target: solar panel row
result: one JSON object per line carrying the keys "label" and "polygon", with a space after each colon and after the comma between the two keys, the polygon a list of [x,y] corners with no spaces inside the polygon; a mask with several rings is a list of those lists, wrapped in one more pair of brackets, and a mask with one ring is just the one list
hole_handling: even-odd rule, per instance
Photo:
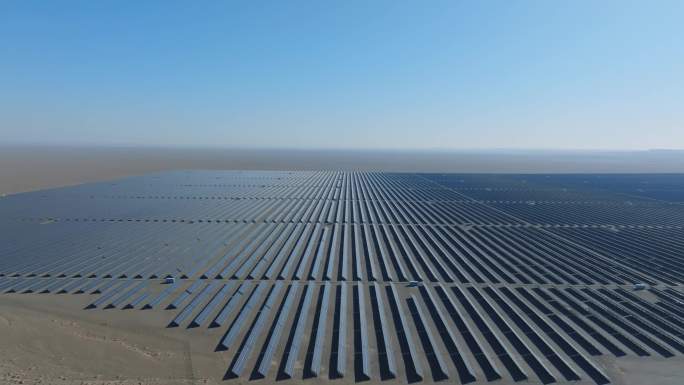
{"label": "solar panel row", "polygon": [[[0,292],[18,296],[54,293],[97,294],[87,307],[103,309],[147,309],[169,313],[169,325],[193,334],[210,327],[222,334],[215,348],[227,357],[226,378],[317,379],[426,381],[455,380],[461,382],[526,381],[546,383],[583,380],[601,384],[611,381],[596,356],[672,356],[684,353],[684,294],[680,291],[684,270],[684,182],[676,176],[490,175],[420,174],[360,172],[244,172],[198,171],[166,173],[16,195],[0,199]],[[647,296],[626,290],[637,282],[651,285]],[[154,280],[173,276],[176,282],[165,286]]]}

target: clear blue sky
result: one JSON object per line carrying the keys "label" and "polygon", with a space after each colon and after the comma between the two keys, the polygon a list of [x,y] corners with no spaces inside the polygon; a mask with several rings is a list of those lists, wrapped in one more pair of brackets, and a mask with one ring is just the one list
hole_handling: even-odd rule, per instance
{"label": "clear blue sky", "polygon": [[609,149],[684,148],[684,1],[487,1],[177,1],[56,1],[2,0],[0,8],[0,143],[26,142],[30,143],[349,148],[586,148]]}

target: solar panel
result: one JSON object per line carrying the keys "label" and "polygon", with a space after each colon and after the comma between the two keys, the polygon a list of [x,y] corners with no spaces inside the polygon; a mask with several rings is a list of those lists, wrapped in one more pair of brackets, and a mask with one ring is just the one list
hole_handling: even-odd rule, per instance
{"label": "solar panel", "polygon": [[278,373],[276,378],[280,380],[282,379],[293,378],[295,364],[301,345],[302,336],[304,332],[304,328],[309,314],[309,309],[312,299],[312,295],[313,289],[308,285],[304,287],[304,292],[301,298],[292,325],[295,325],[291,330],[285,346],[285,352],[282,357]]}
{"label": "solar panel", "polygon": [[416,304],[417,299],[413,296],[406,300],[409,311],[413,319],[419,339],[423,347],[432,375],[433,381],[439,381],[448,379],[448,371],[442,357],[442,353],[436,350],[436,340],[432,334],[427,324],[423,320],[423,314]]}
{"label": "solar panel", "polygon": [[215,292],[218,285],[218,282],[211,282],[205,286],[185,308],[168,324],[168,327],[175,327],[179,326],[186,318],[190,316],[194,309],[206,299],[206,297]]}
{"label": "solar panel", "polygon": [[369,380],[370,376],[369,349],[369,345],[366,310],[366,301],[363,289],[359,286],[353,286],[353,318],[354,324],[353,328],[354,344],[354,363],[355,381],[359,382]]}
{"label": "solar panel", "polygon": [[205,283],[199,280],[194,282],[187,288],[178,295],[166,308],[167,310],[180,308],[178,307],[183,306],[181,305]]}
{"label": "solar panel", "polygon": [[255,309],[257,303],[267,288],[267,285],[263,283],[256,284],[256,286],[247,297],[246,301],[229,327],[225,335],[218,345],[217,350],[226,350],[230,348],[247,321],[249,317]]}
{"label": "solar panel", "polygon": [[85,278],[70,278],[71,282],[65,286],[60,290],[56,293],[67,293],[71,292],[82,285],[82,284],[86,282],[88,280]]}
{"label": "solar panel", "polygon": [[150,294],[147,290],[124,306],[122,309],[130,309],[135,308],[139,305],[146,299],[147,299]]}
{"label": "solar panel", "polygon": [[283,301],[276,314],[275,319],[271,327],[257,359],[257,362],[249,379],[255,379],[264,378],[268,373],[275,350],[278,344],[283,331],[285,327],[290,310],[295,299],[298,295],[299,289],[299,285],[295,283],[288,287]]}
{"label": "solar panel", "polygon": [[231,313],[237,306],[248,292],[251,285],[249,282],[243,282],[232,295],[228,301],[214,319],[210,325],[211,328],[219,327],[223,325],[226,321]]}
{"label": "solar panel", "polygon": [[127,280],[119,281],[113,280],[106,284],[102,294],[98,299],[86,306],[86,309],[100,307],[108,302],[113,297],[118,294],[124,289],[130,285],[131,281]]}
{"label": "solar panel", "polygon": [[381,380],[396,378],[396,368],[391,341],[388,335],[390,328],[385,316],[386,312],[380,286],[376,282],[373,285],[368,287],[371,306],[376,337],[376,344],[378,348],[378,358],[380,369],[380,374]]}
{"label": "solar panel", "polygon": [[222,301],[223,301],[228,294],[233,288],[236,282],[230,282],[227,284],[222,285],[220,289],[216,293],[209,303],[207,303],[200,313],[192,320],[188,326],[188,328],[200,327],[214,310],[218,305]]}
{"label": "solar panel", "polygon": [[116,283],[116,280],[112,279],[105,279],[93,277],[88,277],[88,280],[84,280],[85,285],[78,289],[75,293],[79,294],[80,293],[85,293],[92,294],[101,293],[103,288],[104,289]]}
{"label": "solar panel", "polygon": [[115,298],[108,304],[106,308],[115,308],[121,305],[122,303],[142,290],[146,287],[148,283],[144,281],[140,282],[134,287]]}
{"label": "solar panel", "polygon": [[57,278],[52,280],[50,285],[44,287],[40,292],[41,293],[55,293],[59,291],[58,289],[59,289],[69,283],[69,280],[62,278]]}
{"label": "solar panel", "polygon": [[417,358],[416,346],[413,342],[410,332],[405,329],[406,321],[403,309],[399,309],[400,302],[397,296],[396,291],[392,285],[384,287],[386,292],[389,305],[391,311],[404,365],[407,382],[412,383],[420,381],[423,379],[422,367]]}
{"label": "solar panel", "polygon": [[240,376],[245,368],[246,362],[252,350],[256,346],[256,341],[260,336],[262,330],[266,323],[266,319],[270,316],[270,312],[278,299],[284,285],[282,282],[278,282],[269,289],[267,296],[248,330],[246,335],[237,351],[225,377],[228,378],[236,378]]}
{"label": "solar panel", "polygon": [[317,377],[320,373],[324,341],[326,334],[327,317],[329,313],[329,303],[331,288],[331,284],[327,283],[318,288],[318,299],[314,313],[313,322],[309,339],[309,343],[304,364],[304,369],[303,378]]}
{"label": "solar panel", "polygon": [[[641,360],[666,359],[684,354],[684,295],[680,287],[684,280],[684,234],[683,181],[679,175],[519,175],[313,171],[195,171],[174,171],[8,196],[0,200],[0,292],[16,301],[37,301],[38,295],[68,293],[88,295],[53,298],[61,304],[71,302],[93,308],[148,309],[148,313],[126,312],[114,318],[109,310],[96,317],[153,322],[166,315],[170,326],[188,326],[165,331],[180,340],[218,335],[216,359],[227,365],[225,378],[278,380],[315,378],[312,383],[344,378],[348,381],[430,382],[458,378],[459,382],[577,381],[603,384],[611,380],[601,367],[604,360]],[[198,376],[211,377],[202,364],[195,367]],[[159,284],[173,277],[173,284]]]}
{"label": "solar panel", "polygon": [[[459,350],[455,339],[446,323],[446,317],[443,316],[441,311],[433,301],[427,288],[420,287],[421,296],[428,309],[429,313],[446,348],[448,354],[455,366],[461,383],[467,383],[477,381],[468,362]],[[482,358],[486,361],[484,366],[489,381],[499,376],[485,357]],[[471,349],[474,347],[479,354],[483,354],[478,344],[471,339]],[[419,306],[415,305],[418,301],[414,298],[414,306],[419,313],[421,313]],[[469,332],[460,319],[462,328],[466,329],[461,331],[462,333]]]}
{"label": "solar panel", "polygon": [[180,285],[180,281],[176,281],[163,290],[161,293],[143,307],[143,309],[151,309],[157,306],[163,301]]}

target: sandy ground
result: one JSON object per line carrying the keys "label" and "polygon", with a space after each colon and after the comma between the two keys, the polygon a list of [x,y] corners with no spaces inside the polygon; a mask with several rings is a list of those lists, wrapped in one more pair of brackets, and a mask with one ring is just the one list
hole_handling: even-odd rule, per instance
{"label": "sandy ground", "polygon": [[0,194],[5,194],[103,180],[164,170],[183,169],[300,170],[376,170],[418,172],[465,172],[514,173],[589,172],[684,172],[684,151],[609,152],[497,151],[383,151],[246,149],[136,148],[16,146],[0,146]]}
{"label": "sandy ground", "polygon": [[682,367],[684,367],[684,360],[680,357],[675,357],[667,359],[654,357],[647,359],[632,357],[626,357],[618,359],[612,358],[607,358],[613,365],[611,374],[615,384],[634,385],[679,385],[683,383],[682,372]]}
{"label": "sandy ground", "polygon": [[3,295],[0,302],[0,384],[82,384],[86,385],[181,384],[218,384],[228,364],[220,353],[213,352],[213,348],[218,337],[207,331],[200,333],[190,333],[164,328],[168,316],[159,312],[140,312],[133,317],[128,311],[87,311],[82,308],[88,301],[88,296],[49,296],[45,295],[25,296]]}

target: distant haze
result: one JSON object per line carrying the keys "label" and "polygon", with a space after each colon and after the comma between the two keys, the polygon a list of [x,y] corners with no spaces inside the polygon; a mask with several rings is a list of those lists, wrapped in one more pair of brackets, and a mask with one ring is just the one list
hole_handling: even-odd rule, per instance
{"label": "distant haze", "polygon": [[684,2],[677,0],[639,1],[610,0],[546,1],[285,1],[121,2],[9,0],[0,5],[0,141],[17,144],[262,147],[338,149],[433,149],[543,148],[615,150],[619,149],[684,148],[684,22]]}
{"label": "distant haze", "polygon": [[163,170],[195,169],[280,170],[345,170],[378,171],[484,173],[684,173],[684,151],[627,151],[623,152],[587,151],[513,151],[507,150],[480,152],[476,151],[360,150],[313,150],[206,148],[109,147],[0,146],[0,194],[5,194],[143,174]]}

